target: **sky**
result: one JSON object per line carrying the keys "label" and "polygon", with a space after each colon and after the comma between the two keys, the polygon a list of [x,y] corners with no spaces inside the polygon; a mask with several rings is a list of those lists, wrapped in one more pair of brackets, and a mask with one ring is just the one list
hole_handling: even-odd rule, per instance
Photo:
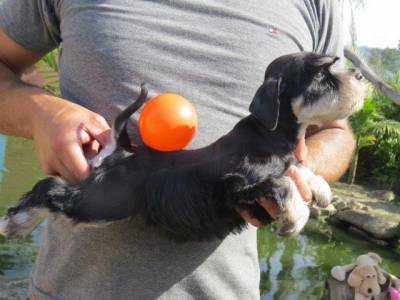
{"label": "sky", "polygon": [[397,48],[400,38],[400,0],[365,0],[365,7],[358,8],[355,12],[357,27],[358,40],[357,42],[358,46],[365,46],[381,48]]}

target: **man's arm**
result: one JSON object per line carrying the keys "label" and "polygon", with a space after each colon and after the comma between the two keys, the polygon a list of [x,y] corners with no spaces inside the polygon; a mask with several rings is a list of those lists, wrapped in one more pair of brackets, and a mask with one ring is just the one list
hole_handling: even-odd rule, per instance
{"label": "man's arm", "polygon": [[352,131],[347,120],[338,120],[318,129],[314,128],[309,128],[305,141],[307,152],[302,162],[307,167],[311,169],[314,173],[319,175],[329,182],[334,182],[340,179],[346,171],[351,161],[355,148],[355,142]]}
{"label": "man's arm", "polygon": [[34,139],[37,153],[42,169],[49,174],[59,174],[71,182],[83,180],[89,175],[90,169],[86,157],[87,153],[83,151],[84,146],[91,151],[96,151],[99,144],[103,145],[106,141],[109,127],[103,117],[80,106],[54,96],[39,88],[23,83],[18,76],[28,67],[32,65],[40,59],[41,55],[25,49],[13,41],[0,28],[0,78],[0,132],[9,135],[14,135]]}

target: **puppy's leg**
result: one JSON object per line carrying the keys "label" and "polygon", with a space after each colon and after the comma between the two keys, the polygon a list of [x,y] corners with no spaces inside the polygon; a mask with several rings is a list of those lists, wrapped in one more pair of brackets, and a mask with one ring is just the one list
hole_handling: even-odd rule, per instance
{"label": "puppy's leg", "polygon": [[264,224],[269,224],[273,218],[255,201],[260,197],[264,197],[275,200],[281,211],[278,217],[278,233],[281,235],[293,235],[299,233],[305,225],[309,218],[310,211],[300,195],[294,182],[290,177],[284,176],[285,177],[269,179],[263,182],[252,185],[246,185],[232,194],[233,203],[234,203],[240,208],[248,209],[252,214],[256,218]]}
{"label": "puppy's leg", "polygon": [[64,201],[67,197],[67,191],[65,181],[57,177],[50,177],[38,182],[31,191],[23,196],[20,200],[19,204],[15,207],[8,209],[6,216],[0,219],[0,234],[3,235],[14,238],[22,238],[31,232],[46,218],[49,209],[54,210],[61,210],[68,205],[68,201]]}
{"label": "puppy's leg", "polygon": [[35,208],[28,208],[28,209],[20,211],[14,214],[7,215],[1,218],[0,219],[0,234],[12,238],[16,238],[18,239],[23,238],[33,231],[37,226],[43,222],[47,215],[47,211],[45,209]]}
{"label": "puppy's leg", "polygon": [[268,212],[258,204],[257,199],[260,197],[265,196],[264,191],[266,188],[267,183],[255,184],[247,184],[247,180],[243,175],[235,173],[224,175],[220,185],[220,189],[223,193],[224,197],[226,197],[229,205],[236,211],[245,210],[249,212],[250,214],[264,225],[271,224],[272,219]]}
{"label": "puppy's leg", "polygon": [[331,202],[332,198],[332,193],[329,184],[320,176],[315,175],[312,171],[303,165],[299,165],[298,167],[301,176],[309,185],[312,192],[315,203],[318,207],[326,208]]}
{"label": "puppy's leg", "polygon": [[310,211],[308,207],[303,200],[299,192],[295,183],[290,177],[285,176],[280,179],[282,185],[287,188],[287,193],[286,197],[277,201],[281,208],[281,212],[277,220],[278,224],[278,234],[282,236],[292,236],[298,234],[304,227],[309,219]]}

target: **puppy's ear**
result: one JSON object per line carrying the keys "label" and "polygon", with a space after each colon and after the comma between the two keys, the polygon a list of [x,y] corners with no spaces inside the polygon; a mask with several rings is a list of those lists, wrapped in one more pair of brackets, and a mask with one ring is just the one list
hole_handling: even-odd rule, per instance
{"label": "puppy's ear", "polygon": [[281,77],[277,78],[267,78],[257,91],[250,105],[249,109],[252,115],[266,127],[267,129],[272,131],[275,130],[278,124],[280,103],[279,97],[281,93],[281,86],[282,78]]}
{"label": "puppy's ear", "polygon": [[338,60],[340,59],[340,58],[336,56],[326,55],[319,55],[313,59],[311,63],[312,63],[312,65],[318,68],[322,68],[331,66],[332,65]]}

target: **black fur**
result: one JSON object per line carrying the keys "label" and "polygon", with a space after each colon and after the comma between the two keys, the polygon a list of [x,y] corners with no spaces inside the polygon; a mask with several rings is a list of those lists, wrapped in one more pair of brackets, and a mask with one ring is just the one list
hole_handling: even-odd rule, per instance
{"label": "black fur", "polygon": [[[323,87],[324,83],[315,83],[315,75],[328,66],[320,62],[327,57],[309,53],[294,55],[288,55],[277,59],[267,68],[265,81],[256,94],[250,107],[251,114],[238,122],[231,131],[209,146],[195,150],[186,150],[175,152],[159,152],[144,146],[133,149],[133,154],[126,152],[128,140],[125,130],[127,118],[140,107],[146,94],[143,90],[140,100],[129,107],[119,116],[114,127],[119,146],[116,152],[106,159],[102,165],[94,170],[89,178],[81,183],[72,185],[57,177],[49,177],[37,183],[33,190],[24,196],[18,206],[8,210],[8,217],[32,207],[46,208],[53,212],[62,213],[79,222],[111,221],[132,217],[138,214],[143,215],[149,224],[160,227],[173,238],[179,240],[201,240],[215,238],[222,238],[231,232],[240,232],[247,225],[238,213],[238,209],[247,209],[264,224],[271,223],[271,218],[255,199],[264,196],[275,199],[281,208],[285,209],[285,198],[289,188],[282,177],[289,166],[295,162],[294,151],[300,126],[297,122],[290,105],[292,98],[313,93],[313,98],[319,98],[328,89]],[[337,92],[337,82],[329,83],[329,92]]]}

